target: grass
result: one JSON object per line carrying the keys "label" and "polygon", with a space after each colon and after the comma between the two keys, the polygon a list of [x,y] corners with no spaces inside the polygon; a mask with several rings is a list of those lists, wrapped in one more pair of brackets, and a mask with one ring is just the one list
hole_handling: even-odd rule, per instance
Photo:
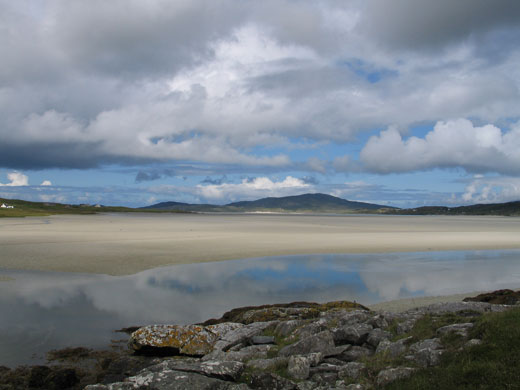
{"label": "grass", "polygon": [[[447,338],[442,340],[451,347],[451,351],[444,355],[440,365],[434,368],[420,370],[413,376],[405,380],[397,381],[387,386],[386,389],[404,390],[419,389],[441,389],[445,390],[458,389],[520,389],[520,309],[515,308],[502,313],[491,313],[483,315],[475,321],[475,326],[470,332],[470,338],[481,338],[483,342],[479,345],[459,350],[455,347],[459,341],[458,339],[451,340]],[[420,327],[422,332],[429,327],[425,325]]]}
{"label": "grass", "polygon": [[89,205],[72,205],[56,203],[38,202],[32,202],[20,200],[0,198],[0,204],[5,203],[15,207],[11,209],[0,208],[0,218],[7,217],[47,216],[52,215],[68,214],[85,215],[95,214],[101,212],[144,212],[148,213],[152,212],[159,213],[165,213],[163,212],[174,213],[178,211],[166,211],[142,209],[137,209],[125,207],[105,206],[97,207]]}

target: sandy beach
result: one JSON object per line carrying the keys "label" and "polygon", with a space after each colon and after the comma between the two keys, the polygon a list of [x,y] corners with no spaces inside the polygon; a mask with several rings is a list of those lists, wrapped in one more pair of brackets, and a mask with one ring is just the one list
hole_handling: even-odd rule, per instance
{"label": "sandy beach", "polygon": [[118,275],[130,274],[159,266],[280,255],[322,253],[356,253],[457,250],[502,249],[520,248],[520,218],[495,217],[405,216],[348,215],[344,216],[304,215],[230,215],[180,214],[101,214],[89,216],[61,216],[0,219],[0,268],[95,273]]}

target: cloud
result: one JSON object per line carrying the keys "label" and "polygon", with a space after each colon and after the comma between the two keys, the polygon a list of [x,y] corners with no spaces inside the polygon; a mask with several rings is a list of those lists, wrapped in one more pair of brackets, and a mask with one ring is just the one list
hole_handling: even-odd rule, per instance
{"label": "cloud", "polygon": [[462,119],[443,122],[437,122],[432,131],[428,132],[424,138],[414,137],[404,139],[395,127],[391,127],[383,131],[377,136],[371,137],[361,152],[360,157],[365,169],[378,173],[387,173],[406,172],[439,168],[453,168],[460,167],[469,172],[493,172],[520,175],[520,124],[515,124],[510,131],[504,131],[493,125],[475,126],[468,120]]}
{"label": "cloud", "polygon": [[274,181],[267,177],[258,177],[251,179],[243,179],[241,183],[228,183],[204,185],[199,184],[196,188],[197,193],[204,198],[210,200],[228,200],[232,201],[239,200],[250,200],[268,196],[285,196],[298,194],[309,191],[314,187],[301,179],[295,178],[291,176],[287,176],[284,180],[278,181]]}
{"label": "cloud", "polygon": [[12,172],[7,174],[7,177],[10,182],[5,184],[0,183],[0,186],[10,186],[14,187],[23,186],[28,186],[28,176],[25,175],[19,172]]}
{"label": "cloud", "polygon": [[476,175],[476,177],[467,184],[464,193],[460,196],[460,201],[465,204],[484,203],[498,203],[514,201],[520,201],[520,178],[516,177],[486,177]]}
{"label": "cloud", "polygon": [[44,180],[40,185],[41,186],[52,186],[52,182],[48,180]]}

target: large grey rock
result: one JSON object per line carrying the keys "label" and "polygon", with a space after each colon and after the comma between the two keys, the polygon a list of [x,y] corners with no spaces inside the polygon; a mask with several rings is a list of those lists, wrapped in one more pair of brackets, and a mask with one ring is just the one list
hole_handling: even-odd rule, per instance
{"label": "large grey rock", "polygon": [[138,390],[143,389],[166,390],[183,390],[187,389],[208,390],[232,390],[247,389],[247,387],[224,381],[216,378],[210,377],[193,372],[186,372],[173,370],[166,368],[161,364],[144,370],[138,374],[128,378],[123,382],[119,382],[106,385],[91,385],[86,387],[85,390]]}
{"label": "large grey rock", "polygon": [[444,353],[444,350],[435,350],[427,348],[421,350],[414,353],[411,360],[415,362],[419,366],[424,368],[434,366],[440,364],[442,354]]}
{"label": "large grey rock", "polygon": [[219,338],[228,333],[236,331],[245,326],[237,323],[225,323],[221,324],[207,326],[195,325],[152,325],[143,327],[132,333],[128,344],[136,351],[150,351],[154,349],[171,349],[172,353],[176,353],[197,356],[202,356],[212,351],[215,343]]}
{"label": "large grey rock", "polygon": [[387,369],[380,371],[376,379],[377,384],[381,386],[385,385],[398,379],[402,379],[411,376],[415,369],[407,367],[399,367],[397,368],[393,368]]}
{"label": "large grey rock", "polygon": [[282,337],[286,337],[290,335],[293,331],[304,324],[305,323],[301,320],[290,320],[286,321],[283,321],[278,324],[275,328],[274,333]]}
{"label": "large grey rock", "polygon": [[410,352],[414,353],[425,349],[437,350],[442,349],[442,345],[439,338],[435,338],[431,339],[428,339],[422,340],[411,345],[410,346]]}
{"label": "large grey rock", "polygon": [[378,348],[377,347],[382,340],[389,340],[392,336],[392,334],[379,328],[374,329],[369,332],[366,342],[371,346],[374,348]]}
{"label": "large grey rock", "polygon": [[232,347],[243,342],[247,342],[251,338],[258,335],[262,332],[269,327],[274,325],[277,322],[256,322],[231,330],[220,337],[213,345],[214,349],[226,351]]}
{"label": "large grey rock", "polygon": [[324,331],[314,335],[310,336],[299,341],[293,344],[287,346],[283,348],[279,351],[279,356],[304,355],[315,352],[322,352],[325,356],[326,353],[334,348],[334,341],[332,335],[329,331]]}
{"label": "large grey rock", "polygon": [[472,323],[461,323],[457,324],[454,324],[445,326],[438,329],[437,330],[437,334],[442,335],[444,335],[450,333],[454,333],[463,337],[467,337],[469,329],[473,328],[474,324]]}
{"label": "large grey rock", "polygon": [[231,351],[225,352],[221,350],[215,350],[210,353],[206,355],[201,359],[204,361],[211,360],[234,361],[238,361],[243,362],[247,361],[251,359],[258,359],[267,358],[268,352],[276,347],[272,345],[254,345],[245,347],[237,351]]}
{"label": "large grey rock", "polygon": [[387,340],[384,340],[380,342],[376,350],[376,354],[385,354],[391,357],[396,357],[406,352],[407,348],[406,344],[410,341],[411,337],[407,337],[396,342],[391,342]]}
{"label": "large grey rock", "polygon": [[349,380],[353,379],[357,379],[365,368],[365,364],[357,362],[350,362],[343,366],[342,366],[338,374],[340,379],[349,379]]}
{"label": "large grey rock", "polygon": [[270,359],[253,359],[246,362],[246,368],[256,370],[262,371],[275,370],[280,367],[286,367],[288,363],[289,358],[285,357],[277,357]]}
{"label": "large grey rock", "polygon": [[338,345],[347,344],[358,345],[362,345],[367,339],[369,334],[373,329],[371,325],[361,323],[359,324],[349,325],[338,328],[333,330],[332,332],[335,344]]}
{"label": "large grey rock", "polygon": [[[208,361],[188,362],[176,359],[167,360],[157,366],[158,370],[156,371],[163,371],[172,370],[188,372],[193,372],[220,379],[236,381],[240,376],[245,366],[243,363],[234,361]],[[150,370],[154,370],[152,367]]]}
{"label": "large grey rock", "polygon": [[253,336],[252,338],[251,336],[250,342],[255,345],[274,344],[275,342],[275,338],[272,336]]}
{"label": "large grey rock", "polygon": [[249,382],[249,386],[254,389],[261,389],[284,390],[292,390],[296,389],[296,384],[293,382],[278,375],[271,373],[253,373]]}
{"label": "large grey rock", "polygon": [[289,357],[287,371],[290,376],[294,378],[299,380],[303,380],[307,379],[309,375],[310,365],[310,359],[304,356],[296,355]]}
{"label": "large grey rock", "polygon": [[353,346],[348,349],[342,353],[335,356],[335,358],[336,358],[345,362],[349,362],[356,361],[362,358],[372,355],[373,353],[374,352],[369,349],[364,347],[358,346]]}
{"label": "large grey rock", "polygon": [[353,325],[367,322],[373,314],[365,310],[355,310],[349,311],[344,313],[339,319],[339,326],[351,326]]}

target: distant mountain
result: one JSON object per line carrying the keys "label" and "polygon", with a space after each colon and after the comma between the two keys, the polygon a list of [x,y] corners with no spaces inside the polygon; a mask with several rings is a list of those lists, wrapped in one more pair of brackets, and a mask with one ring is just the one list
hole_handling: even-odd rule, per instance
{"label": "distant mountain", "polygon": [[272,197],[264,198],[253,201],[245,201],[230,203],[225,207],[243,210],[269,210],[306,211],[330,211],[363,210],[374,210],[386,208],[389,206],[360,202],[351,201],[325,194],[318,193],[306,194],[294,196],[278,197],[279,198]]}
{"label": "distant mountain", "polygon": [[221,206],[205,204],[201,205],[176,202],[164,202],[145,207],[145,209],[162,210],[201,211],[226,212],[253,212],[257,211],[276,212],[329,212],[340,213],[359,212],[363,211],[372,212],[385,209],[394,209],[393,207],[361,202],[351,201],[325,194],[316,193],[314,194],[306,194],[294,196],[264,198],[252,201],[243,201],[231,203]]}
{"label": "distant mountain", "polygon": [[491,215],[514,216],[520,216],[520,201],[514,201],[514,202],[487,204],[478,204],[466,206],[453,207],[435,206],[427,206],[408,209],[389,210],[385,213],[408,215]]}

